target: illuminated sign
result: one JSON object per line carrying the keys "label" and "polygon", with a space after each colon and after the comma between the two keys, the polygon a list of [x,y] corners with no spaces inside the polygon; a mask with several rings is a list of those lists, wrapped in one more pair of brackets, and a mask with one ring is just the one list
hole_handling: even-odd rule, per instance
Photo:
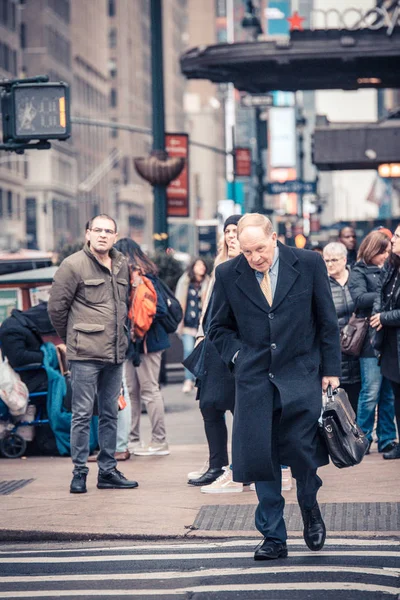
{"label": "illuminated sign", "polygon": [[252,163],[251,148],[237,147],[234,149],[234,153],[235,175],[238,177],[250,177],[252,172]]}
{"label": "illuminated sign", "polygon": [[189,217],[189,139],[187,134],[181,133],[165,133],[165,145],[167,153],[171,157],[180,157],[185,159],[185,165],[179,176],[169,184],[166,191],[167,201],[167,217]]}
{"label": "illuminated sign", "polygon": [[[333,29],[352,31],[363,29],[378,30],[387,27],[387,36],[391,36],[396,26],[400,24],[400,0],[398,0],[391,12],[384,7],[375,7],[365,12],[361,10],[351,7],[341,12],[337,9],[333,8],[324,10],[322,9],[312,9],[310,12],[310,19],[311,23],[310,30]],[[295,11],[292,16],[286,19],[290,25],[290,31],[299,30],[303,30],[302,22],[306,19]]]}
{"label": "illuminated sign", "polygon": [[399,178],[400,176],[400,163],[389,163],[387,164],[383,164],[379,165],[378,170],[379,175],[384,178]]}
{"label": "illuminated sign", "polygon": [[64,140],[70,137],[69,92],[68,86],[63,83],[18,83],[10,88],[9,92],[2,95],[3,132],[5,141],[11,140],[23,142],[31,140],[46,140],[55,139]]}

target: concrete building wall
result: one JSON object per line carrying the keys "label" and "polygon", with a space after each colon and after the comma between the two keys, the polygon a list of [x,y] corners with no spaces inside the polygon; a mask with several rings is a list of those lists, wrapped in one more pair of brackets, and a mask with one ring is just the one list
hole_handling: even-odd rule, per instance
{"label": "concrete building wall", "polygon": [[[151,81],[150,58],[150,23],[149,4],[145,2],[132,2],[128,0],[120,0],[115,6],[115,10],[108,20],[108,63],[111,90],[115,90],[115,105],[110,107],[110,118],[120,123],[127,123],[141,128],[151,127]],[[112,189],[116,204],[116,211],[121,237],[132,237],[139,243],[151,244],[152,196],[151,186],[138,176],[134,168],[134,158],[147,155],[151,146],[151,136],[115,129],[110,132],[109,144],[111,149],[117,149],[122,156],[111,173]]]}
{"label": "concrete building wall", "polygon": [[[24,166],[22,157],[0,150],[0,249],[10,249],[17,248],[22,245],[26,246],[24,198]],[[0,79],[12,79],[17,77],[21,69],[21,56],[19,44],[20,12],[18,4],[15,0],[3,0],[0,18],[0,42],[2,46],[0,56]],[[0,133],[2,137],[2,128],[0,123]]]}
{"label": "concrete building wall", "polygon": [[[72,111],[74,115],[101,120],[107,116],[110,102],[110,90],[107,67],[108,59],[107,47],[108,39],[108,22],[107,3],[96,0],[71,0],[71,29],[72,67],[74,86],[74,93],[72,97]],[[76,125],[73,131],[73,143],[79,157],[78,164],[78,182],[77,197],[80,226],[83,232],[86,221],[100,212],[108,213],[112,216],[116,216],[116,210],[110,188],[109,147],[109,132],[103,128],[94,126]]]}
{"label": "concrete building wall", "polygon": [[[65,142],[53,142],[51,150],[26,152],[25,187],[24,199],[26,214],[25,230],[29,247],[50,250],[56,249],[66,242],[72,242],[79,231],[76,220],[76,186],[77,182],[76,169],[76,149],[72,138]],[[31,77],[41,74],[49,75],[50,81],[64,81],[70,85],[73,85],[71,37],[71,0],[31,0],[21,5],[21,20],[23,31],[21,36],[22,70],[24,76]]]}
{"label": "concrete building wall", "polygon": [[[192,81],[187,82],[186,97],[186,108],[188,131],[192,140],[221,149],[225,148],[224,129],[224,112],[221,96],[216,85],[204,80]],[[208,219],[215,217],[217,210],[217,202],[225,198],[225,156],[217,153],[192,146],[191,153],[192,196],[191,197],[192,213],[195,218]],[[216,43],[215,8],[215,0],[205,0],[201,4],[195,0],[188,0],[188,17],[187,38],[189,47]]]}

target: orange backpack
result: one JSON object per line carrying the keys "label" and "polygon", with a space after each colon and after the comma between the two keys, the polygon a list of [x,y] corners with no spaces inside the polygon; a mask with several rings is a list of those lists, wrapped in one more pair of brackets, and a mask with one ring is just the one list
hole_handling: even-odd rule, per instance
{"label": "orange backpack", "polygon": [[131,284],[130,305],[128,315],[131,322],[131,329],[130,333],[132,341],[142,340],[150,328],[153,322],[154,317],[156,313],[157,303],[157,294],[153,284],[149,278],[142,274],[140,270],[136,269],[131,271]]}

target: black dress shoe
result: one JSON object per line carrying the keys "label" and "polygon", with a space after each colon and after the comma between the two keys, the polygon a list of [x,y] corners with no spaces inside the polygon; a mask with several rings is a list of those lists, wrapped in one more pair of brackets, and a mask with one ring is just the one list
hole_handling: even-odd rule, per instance
{"label": "black dress shoe", "polygon": [[400,444],[396,444],[394,448],[388,452],[387,452],[383,454],[383,458],[388,460],[393,459],[400,459]]}
{"label": "black dress shoe", "polygon": [[99,471],[98,477],[97,488],[102,489],[130,489],[138,487],[138,483],[135,481],[131,481],[126,478],[122,473],[115,468],[112,471],[108,472]]}
{"label": "black dress shoe", "polygon": [[86,477],[87,477],[86,473],[76,473],[73,477],[70,487],[70,493],[85,493],[87,492],[86,481]]}
{"label": "black dress shoe", "polygon": [[387,453],[396,448],[397,444],[396,442],[392,441],[384,446],[381,450],[380,448],[379,451],[381,453]]}
{"label": "black dress shoe", "polygon": [[309,549],[314,551],[318,551],[322,549],[324,545],[326,536],[326,529],[317,501],[312,509],[301,509],[302,519],[303,517],[304,528],[303,533],[304,539]]}
{"label": "black dress shoe", "polygon": [[287,547],[286,543],[279,543],[265,538],[264,541],[259,544],[255,551],[254,560],[258,561],[265,560],[271,560],[281,558],[286,558],[288,555]]}
{"label": "black dress shoe", "polygon": [[196,486],[203,486],[212,484],[217,478],[221,476],[225,471],[221,468],[209,468],[202,476],[197,479],[189,479],[188,484]]}

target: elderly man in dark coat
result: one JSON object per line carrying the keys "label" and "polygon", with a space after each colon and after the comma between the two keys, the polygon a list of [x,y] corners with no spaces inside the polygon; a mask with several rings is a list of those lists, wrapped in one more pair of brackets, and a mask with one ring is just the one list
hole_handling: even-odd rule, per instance
{"label": "elderly man in dark coat", "polygon": [[226,364],[234,370],[236,382],[236,406],[234,418],[232,443],[233,479],[240,482],[255,481],[259,504],[256,511],[256,526],[265,538],[254,553],[256,561],[287,557],[287,535],[283,516],[284,500],[281,494],[281,463],[290,466],[297,483],[297,496],[304,523],[304,539],[311,550],[320,550],[324,544],[326,532],[317,501],[317,492],[322,483],[316,468],[328,463],[327,451],[318,432],[322,390],[338,387],[341,366],[338,324],[325,265],[320,255],[310,251],[287,247],[278,242],[270,220],[260,214],[247,214],[239,221],[238,232],[242,255],[217,267],[216,274],[214,312],[209,335]]}

